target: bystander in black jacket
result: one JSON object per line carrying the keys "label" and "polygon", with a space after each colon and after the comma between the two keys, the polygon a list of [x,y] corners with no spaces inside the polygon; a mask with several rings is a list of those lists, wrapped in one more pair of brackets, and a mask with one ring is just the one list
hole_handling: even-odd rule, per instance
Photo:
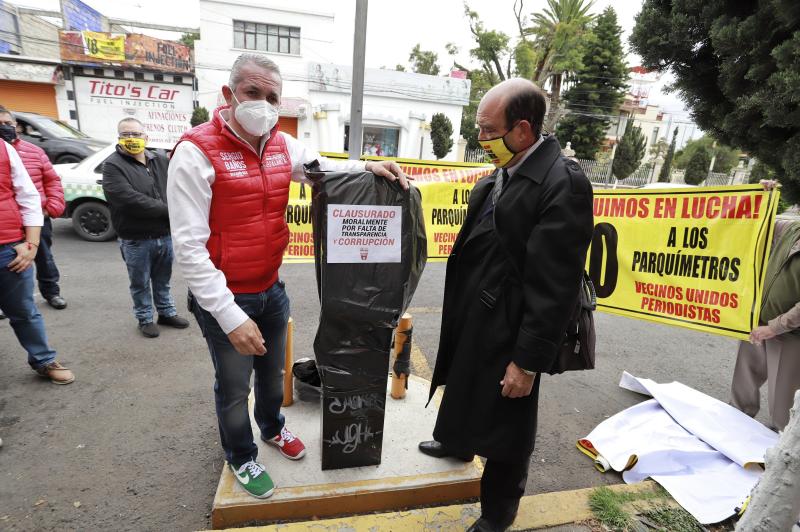
{"label": "bystander in black jacket", "polygon": [[117,145],[116,152],[108,157],[103,164],[103,190],[111,209],[112,224],[120,238],[134,240],[164,237],[170,234],[170,228],[166,198],[168,158],[151,150],[145,150],[146,165],[141,163]]}

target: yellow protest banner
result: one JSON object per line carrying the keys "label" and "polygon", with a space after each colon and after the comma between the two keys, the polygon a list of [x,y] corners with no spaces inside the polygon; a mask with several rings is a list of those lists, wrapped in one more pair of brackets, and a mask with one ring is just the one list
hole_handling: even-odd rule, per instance
{"label": "yellow protest banner", "polygon": [[[465,218],[470,191],[478,179],[491,173],[495,168],[490,165],[475,163],[458,163],[377,157],[363,157],[364,160],[395,160],[406,174],[414,178],[414,185],[420,189],[428,243],[428,261],[445,261]],[[291,183],[286,218],[289,229],[289,244],[284,256],[284,262],[313,262],[313,231],[311,221],[311,188],[307,185]],[[345,154],[328,153],[323,155],[332,159],[347,159]]]}
{"label": "yellow protest banner", "polygon": [[746,340],[750,332],[758,323],[762,288],[779,196],[778,191],[765,192],[759,185],[734,186],[655,190],[594,190],[594,234],[587,260],[589,273],[596,288],[598,299],[598,310],[629,317],[643,319]]}
{"label": "yellow protest banner", "polygon": [[110,61],[125,61],[125,35],[113,35],[108,33],[104,33],[88,31],[83,31],[84,51],[85,55],[101,60]]}

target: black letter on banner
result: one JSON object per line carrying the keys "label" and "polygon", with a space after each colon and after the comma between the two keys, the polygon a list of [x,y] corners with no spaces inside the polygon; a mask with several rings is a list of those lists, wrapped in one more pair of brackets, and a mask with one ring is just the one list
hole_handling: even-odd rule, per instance
{"label": "black letter on banner", "polygon": [[[598,298],[607,298],[615,291],[618,275],[617,245],[618,239],[617,231],[613,225],[606,223],[600,223],[595,226],[590,253],[590,260],[589,275],[595,287]],[[606,258],[606,274],[604,279],[600,280],[604,250]]]}

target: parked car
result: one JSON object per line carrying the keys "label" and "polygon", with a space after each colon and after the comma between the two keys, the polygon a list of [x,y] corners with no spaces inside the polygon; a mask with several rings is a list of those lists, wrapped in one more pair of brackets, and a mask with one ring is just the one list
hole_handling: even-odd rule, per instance
{"label": "parked car", "polygon": [[[110,209],[102,188],[102,174],[104,161],[114,152],[116,144],[106,144],[102,149],[78,163],[56,164],[54,168],[61,178],[66,204],[66,208],[62,217],[71,218],[73,228],[80,237],[88,241],[99,242],[110,240],[117,236],[111,221]],[[168,155],[168,149],[147,147],[155,150]]]}
{"label": "parked car", "polygon": [[53,164],[76,163],[106,147],[109,142],[90,137],[66,123],[39,114],[22,112],[12,112],[17,123],[20,138],[39,146],[44,150]]}
{"label": "parked car", "polygon": [[72,219],[72,225],[77,234],[85,240],[99,242],[115,238],[116,234],[111,222],[110,210],[102,190],[102,165],[106,158],[114,152],[115,144],[105,143],[103,148],[79,162],[63,164],[55,164],[54,168],[61,178],[65,196],[66,206],[63,217]]}

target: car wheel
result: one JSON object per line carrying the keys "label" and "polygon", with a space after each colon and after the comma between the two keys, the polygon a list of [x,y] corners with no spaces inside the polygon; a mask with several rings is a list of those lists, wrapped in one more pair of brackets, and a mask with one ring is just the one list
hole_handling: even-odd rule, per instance
{"label": "car wheel", "polygon": [[77,163],[83,160],[83,158],[79,156],[72,154],[65,154],[60,156],[56,160],[56,164],[60,164]]}
{"label": "car wheel", "polygon": [[96,242],[106,241],[114,238],[116,234],[111,222],[110,210],[105,204],[93,201],[81,203],[73,212],[72,215],[72,224],[74,229],[80,237],[86,240]]}

